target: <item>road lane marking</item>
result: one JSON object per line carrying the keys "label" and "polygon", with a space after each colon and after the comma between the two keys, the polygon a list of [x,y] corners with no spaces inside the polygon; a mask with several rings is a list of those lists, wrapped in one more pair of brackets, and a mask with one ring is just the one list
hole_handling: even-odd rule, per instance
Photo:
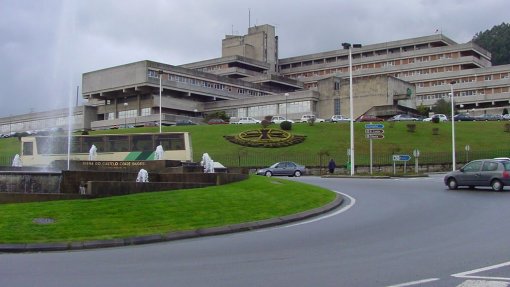
{"label": "road lane marking", "polygon": [[508,262],[507,262],[490,266],[477,269],[459,273],[451,275],[453,277],[468,279],[475,279],[496,280],[503,280],[510,281],[510,278],[504,277],[497,277],[479,276],[475,276],[471,275],[477,273],[491,270],[503,267],[508,266],[510,265],[510,261]]}
{"label": "road lane marking", "polygon": [[417,285],[421,284],[428,283],[440,280],[439,278],[428,278],[430,279],[425,279],[416,281],[408,282],[395,285],[385,286],[388,287],[401,287]]}
{"label": "road lane marking", "polygon": [[498,281],[494,281],[476,280],[469,280],[465,281],[461,284],[456,286],[459,287],[506,287],[508,286],[508,282]]}
{"label": "road lane marking", "polygon": [[306,224],[311,223],[331,217],[342,213],[348,210],[353,206],[355,205],[356,201],[356,199],[346,194],[333,190],[334,192],[339,194],[349,199],[349,204],[334,212],[333,213],[324,215],[317,218],[312,219],[292,224],[283,226],[280,228],[285,228]]}

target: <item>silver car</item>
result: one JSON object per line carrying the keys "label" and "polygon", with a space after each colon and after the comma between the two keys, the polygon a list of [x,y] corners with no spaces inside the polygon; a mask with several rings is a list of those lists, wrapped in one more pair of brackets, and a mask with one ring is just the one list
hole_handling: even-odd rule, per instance
{"label": "silver car", "polygon": [[444,178],[444,183],[452,190],[456,189],[460,186],[467,186],[472,189],[476,186],[490,186],[495,191],[502,191],[505,186],[510,186],[510,160],[501,159],[483,159],[481,160],[475,160],[468,163],[458,170],[446,174]]}
{"label": "silver car", "polygon": [[298,177],[305,173],[305,166],[300,165],[293,162],[287,161],[283,162],[279,162],[272,165],[270,167],[257,170],[257,175],[263,175],[269,177],[274,176],[272,175],[279,176],[293,176]]}

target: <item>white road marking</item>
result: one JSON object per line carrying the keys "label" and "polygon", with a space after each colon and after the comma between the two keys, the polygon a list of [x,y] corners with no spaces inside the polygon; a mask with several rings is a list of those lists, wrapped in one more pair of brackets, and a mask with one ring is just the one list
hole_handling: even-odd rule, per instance
{"label": "white road marking", "polygon": [[395,285],[387,286],[385,287],[401,287],[417,285],[427,283],[433,282],[439,280],[439,278],[431,278],[429,279],[425,279],[411,282],[403,283]]}
{"label": "white road marking", "polygon": [[499,264],[490,266],[469,271],[459,273],[451,275],[453,277],[469,279],[475,279],[496,280],[503,280],[510,281],[510,278],[504,277],[495,277],[479,276],[475,276],[471,275],[477,273],[495,269],[503,267],[508,266],[510,265],[510,262],[507,262]]}
{"label": "white road marking", "polygon": [[350,202],[349,204],[333,213],[324,215],[320,217],[297,223],[288,225],[282,226],[282,228],[286,228],[301,225],[310,223],[325,219],[342,213],[350,209],[356,203],[356,199],[346,194],[337,191],[333,191],[336,193],[348,198]]}
{"label": "white road marking", "polygon": [[461,284],[456,287],[507,287],[508,285],[508,283],[507,282],[499,281],[494,281],[476,280],[469,280],[465,281]]}

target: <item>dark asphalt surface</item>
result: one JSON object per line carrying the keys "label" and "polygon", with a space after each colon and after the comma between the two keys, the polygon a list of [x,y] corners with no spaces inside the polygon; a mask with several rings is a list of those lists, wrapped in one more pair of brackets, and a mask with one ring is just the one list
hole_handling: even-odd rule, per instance
{"label": "dark asphalt surface", "polygon": [[480,280],[490,280],[496,276],[500,282],[510,282],[510,263],[473,273],[469,271],[510,261],[510,192],[493,192],[489,190],[470,190],[448,191],[442,183],[442,175],[425,178],[395,179],[359,179],[303,177],[294,180],[320,185],[349,195],[354,200],[346,200],[342,206],[353,204],[349,209],[320,220],[247,232],[144,245],[76,251],[18,254],[0,254],[0,286],[273,286],[458,286],[475,276]]}

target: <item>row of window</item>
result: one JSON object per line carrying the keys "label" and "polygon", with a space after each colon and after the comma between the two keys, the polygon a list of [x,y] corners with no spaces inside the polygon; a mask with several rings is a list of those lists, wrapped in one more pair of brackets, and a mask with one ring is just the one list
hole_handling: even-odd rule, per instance
{"label": "row of window", "polygon": [[237,109],[237,114],[233,114],[232,116],[243,117],[256,117],[260,118],[264,117],[268,115],[282,115],[289,114],[308,113],[312,112],[312,101],[300,101],[298,102],[293,102],[277,104],[257,106]]}
{"label": "row of window", "polygon": [[[474,96],[479,95],[485,95],[486,91],[484,89],[481,89],[477,90],[470,90],[464,91],[454,92],[454,97]],[[448,98],[450,97],[449,93],[437,93],[433,94],[430,94],[418,96],[416,97],[420,100],[431,100],[444,98]],[[510,88],[508,87],[501,87],[503,88],[489,89],[486,94],[508,93],[510,92]]]}
{"label": "row of window", "polygon": [[[23,131],[40,130],[44,130],[53,127],[63,127],[67,126],[69,119],[68,117],[58,117],[56,118],[40,119],[23,122],[19,122],[10,124],[6,124],[0,125],[0,133],[8,133],[14,131]],[[73,115],[71,119],[72,123],[83,122],[83,115]]]}
{"label": "row of window", "polygon": [[[118,114],[118,119],[128,118],[133,117],[137,117],[138,115],[138,110],[134,109],[130,110],[124,111],[119,111]],[[140,116],[146,116],[151,115],[151,108],[142,108],[140,111]],[[111,112],[105,114],[105,120],[111,120],[115,119],[115,113]]]}
{"label": "row of window", "polygon": [[[423,56],[414,57],[410,58],[393,60],[384,62],[376,62],[368,65],[383,66],[381,67],[390,66],[401,65],[439,60],[448,59],[456,57],[460,54],[457,53],[442,53],[442,54]],[[298,67],[309,66],[316,64],[332,63],[340,61],[348,61],[348,56],[342,55],[344,56],[332,57],[323,59],[319,59],[300,62],[282,65],[280,66],[281,70],[285,70]],[[353,59],[366,58],[373,56],[373,54],[369,53],[364,53],[360,54],[352,54]],[[383,54],[377,54],[380,55],[385,55]]]}
{"label": "row of window", "polygon": [[[164,78],[171,81],[179,82],[197,86],[219,90],[227,91],[230,93],[234,93],[243,95],[258,96],[264,96],[269,94],[267,93],[256,90],[232,86],[221,83],[207,81],[173,74],[165,74]],[[159,75],[157,71],[149,70],[147,75],[150,77],[159,78]]]}

